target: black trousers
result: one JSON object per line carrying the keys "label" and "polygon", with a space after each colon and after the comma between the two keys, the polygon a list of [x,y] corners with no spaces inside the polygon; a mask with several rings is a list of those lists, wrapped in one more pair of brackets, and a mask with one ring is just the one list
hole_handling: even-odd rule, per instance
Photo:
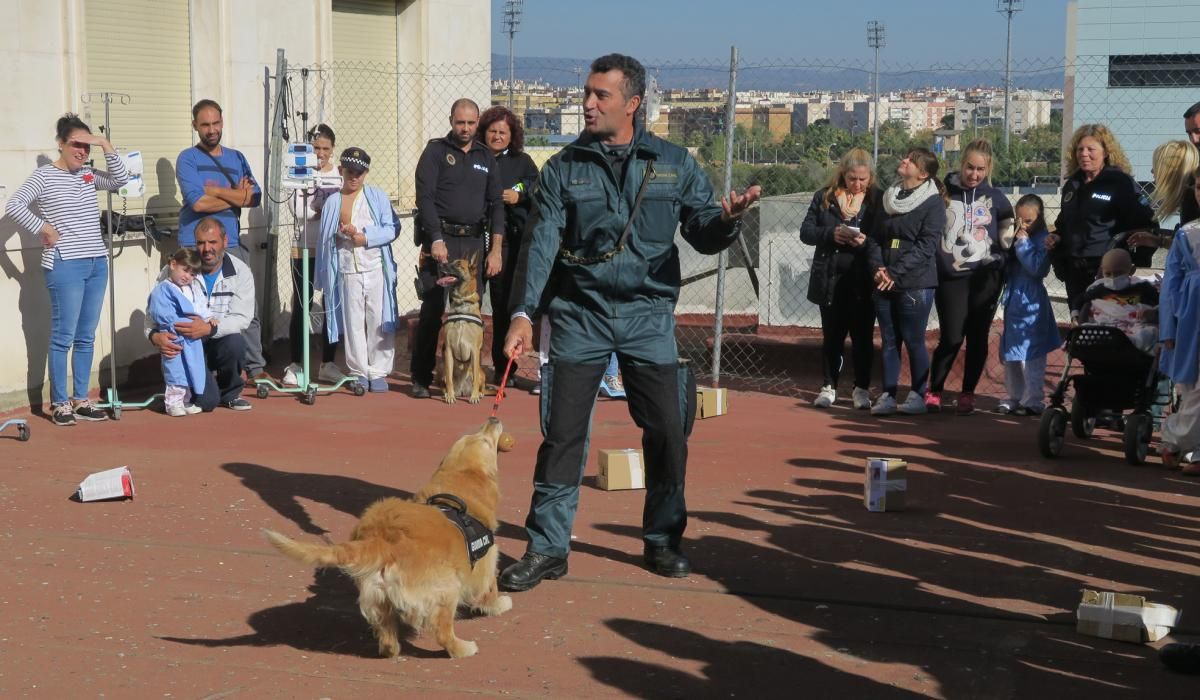
{"label": "black trousers", "polygon": [[1061,263],[1061,269],[1065,277],[1063,281],[1067,292],[1069,309],[1073,312],[1079,309],[1078,301],[1090,285],[1095,281],[1100,265],[1101,257],[1078,257],[1067,259]]}
{"label": "black trousers", "polygon": [[492,313],[493,334],[491,351],[496,382],[499,382],[507,365],[508,359],[503,350],[505,338],[510,324],[510,305],[514,278],[520,252],[520,240],[511,245],[506,234],[502,247],[502,270],[500,274],[490,279],[488,284]]}
{"label": "black trousers", "polygon": [[[313,296],[313,268],[314,260],[311,254],[308,259],[309,273],[309,284],[304,288],[302,266],[304,262],[301,258],[292,257],[292,279],[293,283],[292,312],[289,329],[289,339],[291,362],[300,363],[302,359],[304,338],[303,319],[306,303],[311,304]],[[330,343],[326,333],[320,332],[322,352],[322,362],[334,362],[340,342]],[[302,299],[302,290],[305,295]]]}
{"label": "black trousers", "polygon": [[240,334],[232,334],[218,338],[211,338],[204,341],[205,358],[208,375],[203,393],[194,399],[194,403],[205,412],[210,412],[221,404],[225,404],[239,397],[245,384],[241,376],[246,349],[245,338]]}
{"label": "black trousers", "polygon": [[954,362],[965,340],[967,345],[961,391],[965,393],[973,393],[986,366],[989,347],[989,337],[1004,282],[1002,270],[978,270],[965,277],[941,280],[935,294],[935,305],[938,312],[940,331],[938,344],[934,351],[931,366],[931,392],[942,392]]}
{"label": "black trousers", "polygon": [[875,312],[869,289],[863,287],[863,280],[852,274],[844,274],[837,280],[831,305],[819,307],[823,332],[822,363],[825,385],[837,388],[844,361],[844,347],[847,334],[851,340],[851,352],[855,387],[867,389],[870,385],[873,355]]}
{"label": "black trousers", "polygon": [[[410,372],[413,383],[428,387],[432,383],[439,335],[442,324],[442,316],[445,310],[445,291],[435,284],[439,276],[436,261],[428,255],[429,249],[428,245],[422,247],[425,257],[418,273],[418,280],[423,296],[416,333],[411,342],[411,355]],[[478,288],[482,294],[485,260],[484,241],[482,237],[469,237],[447,236],[443,239],[447,246],[449,260],[466,259],[473,254],[479,254],[479,269]]]}

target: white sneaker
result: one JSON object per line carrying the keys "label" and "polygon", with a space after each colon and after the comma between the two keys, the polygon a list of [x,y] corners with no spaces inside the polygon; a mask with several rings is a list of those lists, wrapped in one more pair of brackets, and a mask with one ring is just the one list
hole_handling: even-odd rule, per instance
{"label": "white sneaker", "polygon": [[184,412],[188,415],[194,415],[199,414],[203,412],[202,408],[192,403],[187,403],[189,404],[184,404],[183,408]]}
{"label": "white sneaker", "polygon": [[188,415],[188,411],[183,404],[177,405],[167,406],[165,411],[168,416],[175,417],[183,417]]}
{"label": "white sneaker", "polygon": [[894,398],[888,393],[883,393],[878,398],[870,410],[871,415],[890,415],[896,413],[897,406]]}
{"label": "white sneaker", "polygon": [[925,414],[928,410],[923,396],[911,390],[907,396],[904,402],[896,408],[901,413],[909,415]]}
{"label": "white sneaker", "polygon": [[298,386],[299,381],[298,377],[302,372],[302,367],[297,363],[291,363],[285,370],[282,379],[282,384],[285,386]]}
{"label": "white sneaker", "polygon": [[818,395],[812,404],[819,408],[829,408],[836,400],[836,391],[831,385],[825,385],[820,390]]}
{"label": "white sneaker", "polygon": [[871,409],[871,400],[869,391],[865,388],[857,387],[853,390],[852,397],[852,401],[854,409]]}
{"label": "white sneaker", "polygon": [[332,362],[324,362],[320,367],[318,374],[318,379],[323,382],[332,383],[336,383],[342,381],[346,375],[340,369],[336,363]]}

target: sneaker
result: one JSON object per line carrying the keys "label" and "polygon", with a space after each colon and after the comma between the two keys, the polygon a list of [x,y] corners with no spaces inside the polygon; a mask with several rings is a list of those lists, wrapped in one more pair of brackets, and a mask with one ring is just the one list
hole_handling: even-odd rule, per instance
{"label": "sneaker", "polygon": [[941,408],[941,398],[940,393],[930,391],[925,397],[924,400],[925,407],[927,412],[940,412]]}
{"label": "sneaker", "polygon": [[888,392],[880,395],[870,410],[871,415],[891,415],[896,412],[897,406],[894,398]]}
{"label": "sneaker", "polygon": [[813,403],[814,406],[820,408],[829,408],[836,400],[836,391],[831,385],[825,385],[820,390],[816,398]]}
{"label": "sneaker", "polygon": [[166,415],[173,417],[183,417],[189,415],[189,413],[183,405],[172,405],[166,407],[165,411]]}
{"label": "sneaker", "polygon": [[624,398],[626,394],[620,377],[616,375],[606,375],[601,381],[600,389],[608,398]]}
{"label": "sneaker", "polygon": [[55,425],[62,426],[72,426],[76,425],[76,418],[70,403],[62,403],[52,407],[52,420]]}
{"label": "sneaker", "polygon": [[975,397],[973,393],[969,392],[965,392],[959,395],[956,405],[956,413],[959,415],[969,415],[973,413],[975,409]]}
{"label": "sneaker", "polygon": [[109,416],[105,411],[96,407],[88,400],[73,402],[73,413],[78,420],[91,421],[103,421],[108,420]]}
{"label": "sneaker", "polygon": [[897,407],[898,412],[908,415],[916,415],[928,413],[925,397],[914,391],[910,391],[904,402]]}
{"label": "sneaker", "polygon": [[871,400],[869,391],[865,388],[857,387],[853,390],[852,397],[853,408],[863,410],[871,408]]}
{"label": "sneaker", "polygon": [[1004,415],[1013,414],[1015,409],[1019,408],[1018,402],[1010,399],[1002,401],[996,406],[995,411],[996,413]]}
{"label": "sneaker", "polygon": [[1010,412],[1011,415],[1024,417],[1035,416],[1040,416],[1043,412],[1043,407],[1039,406],[1019,406]]}
{"label": "sneaker", "polygon": [[235,411],[247,411],[252,409],[253,407],[251,403],[245,399],[239,397],[225,403],[225,407]]}
{"label": "sneaker", "polygon": [[536,396],[541,394],[542,391],[540,381],[531,386],[529,390],[529,393]]}
{"label": "sneaker", "polygon": [[389,388],[385,378],[379,377],[380,378],[371,379],[367,384],[368,391],[373,392],[385,392],[389,391]]}
{"label": "sneaker", "polygon": [[203,412],[202,408],[192,403],[188,403],[183,405],[184,411],[189,415],[194,415],[199,414]]}
{"label": "sneaker", "polygon": [[282,379],[282,384],[285,386],[290,386],[294,387],[299,385],[298,377],[303,371],[302,367],[297,363],[291,363],[285,370]]}
{"label": "sneaker", "polygon": [[335,362],[325,362],[321,364],[318,374],[318,378],[320,382],[335,383],[341,382],[346,376],[341,370]]}
{"label": "sneaker", "polygon": [[413,382],[410,393],[413,398],[430,398],[430,392],[428,386]]}

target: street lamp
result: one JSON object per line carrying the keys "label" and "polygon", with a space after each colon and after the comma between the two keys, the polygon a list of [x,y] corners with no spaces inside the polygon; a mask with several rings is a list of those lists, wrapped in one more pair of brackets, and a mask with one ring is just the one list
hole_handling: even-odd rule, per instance
{"label": "street lamp", "polygon": [[1011,56],[1011,31],[1013,15],[1023,9],[1023,0],[997,0],[996,11],[1007,15],[1007,39],[1005,73],[1004,133],[1004,147],[1007,154],[1009,147],[1009,117],[1011,82],[1010,64]]}
{"label": "street lamp", "polygon": [[873,48],[875,53],[874,74],[874,121],[873,128],[874,136],[873,161],[878,165],[879,133],[879,49],[884,46],[886,37],[884,23],[872,20],[867,22],[867,43],[869,48]]}
{"label": "street lamp", "polygon": [[504,7],[504,25],[509,38],[509,69],[508,92],[508,106],[510,110],[514,109],[514,90],[515,74],[514,53],[513,48],[515,35],[520,24],[524,0],[506,0]]}

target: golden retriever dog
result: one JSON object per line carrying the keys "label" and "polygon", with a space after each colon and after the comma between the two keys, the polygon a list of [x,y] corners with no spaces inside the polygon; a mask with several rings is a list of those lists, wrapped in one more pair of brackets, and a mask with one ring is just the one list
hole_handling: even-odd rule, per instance
{"label": "golden retriever dog", "polygon": [[468,403],[477,404],[482,400],[486,380],[481,364],[481,356],[483,349],[484,331],[478,286],[479,253],[475,253],[469,260],[458,259],[440,266],[440,273],[445,277],[454,277],[454,282],[449,288],[446,309],[447,317],[444,324],[445,334],[442,362],[443,399],[448,404],[453,404],[459,396],[467,397]]}
{"label": "golden retriever dog", "polygon": [[299,542],[267,529],[263,534],[281,553],[306,564],[319,567],[337,567],[353,578],[359,590],[359,610],[374,630],[381,656],[394,657],[400,653],[400,621],[419,633],[432,627],[438,643],[454,658],[472,656],[478,652],[477,643],[456,637],[453,624],[459,605],[487,615],[498,615],[512,609],[511,597],[498,594],[497,583],[498,545],[494,544],[472,566],[464,533],[444,512],[426,501],[437,494],[449,494],[465,504],[466,512],[493,533],[498,528],[498,451],[510,451],[514,440],[493,417],[476,432],[457,439],[427,484],[410,500],[384,498],[368,507],[346,543],[333,545]]}

